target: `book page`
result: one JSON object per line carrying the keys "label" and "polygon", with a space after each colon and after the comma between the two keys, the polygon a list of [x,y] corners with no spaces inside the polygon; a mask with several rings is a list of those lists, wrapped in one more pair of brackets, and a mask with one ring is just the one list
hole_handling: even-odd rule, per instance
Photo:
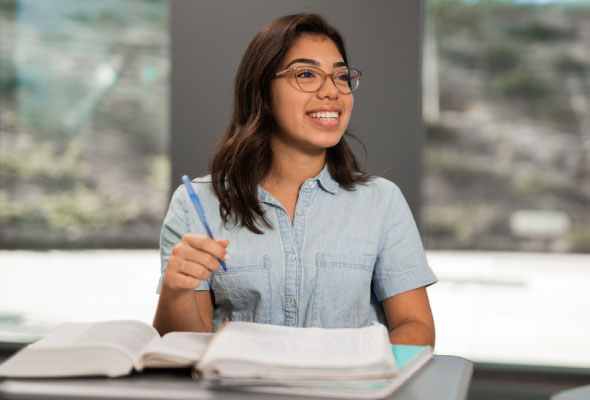
{"label": "book page", "polygon": [[199,369],[225,371],[228,376],[240,377],[257,376],[266,376],[299,375],[307,378],[322,375],[322,371],[337,375],[348,372],[352,375],[393,374],[397,370],[391,349],[386,328],[378,324],[363,328],[351,329],[298,328],[240,322],[229,322],[217,333],[198,366]]}
{"label": "book page", "polygon": [[[217,379],[209,384],[211,388],[222,388],[232,390],[275,394],[298,395],[309,397],[320,397],[340,399],[378,399],[387,398],[428,362],[433,357],[432,348],[428,346],[413,346],[393,345],[391,350],[401,352],[411,352],[414,356],[409,360],[410,354],[406,354],[405,366],[399,370],[397,376],[384,379],[365,379],[361,380],[349,379],[343,380],[345,376],[338,380],[301,380],[291,377],[283,379]],[[419,348],[420,352],[416,353]]]}
{"label": "book page", "polygon": [[143,367],[191,366],[195,364],[201,357],[213,335],[212,333],[182,332],[172,332],[165,335],[158,341],[151,342],[143,349],[141,363]]}
{"label": "book page", "polygon": [[71,323],[63,325],[51,334],[30,345],[31,349],[75,348],[80,347],[106,346],[119,348],[129,355],[134,360],[140,352],[142,348],[155,339],[160,339],[157,331],[151,326],[141,321],[125,320],[120,321],[108,321],[89,323]]}

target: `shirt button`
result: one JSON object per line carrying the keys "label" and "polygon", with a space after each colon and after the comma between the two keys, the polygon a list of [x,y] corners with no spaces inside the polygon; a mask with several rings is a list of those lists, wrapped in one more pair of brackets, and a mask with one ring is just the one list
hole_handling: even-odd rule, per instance
{"label": "shirt button", "polygon": [[289,256],[289,260],[295,260],[296,256],[294,253],[290,253]]}
{"label": "shirt button", "polygon": [[315,182],[313,181],[311,182],[309,182],[308,187],[311,188],[315,187]]}
{"label": "shirt button", "polygon": [[300,215],[299,216],[303,214],[304,213],[300,210],[297,210],[296,213],[296,215]]}
{"label": "shirt button", "polygon": [[296,305],[296,303],[294,299],[290,299],[289,302],[289,307],[294,308]]}

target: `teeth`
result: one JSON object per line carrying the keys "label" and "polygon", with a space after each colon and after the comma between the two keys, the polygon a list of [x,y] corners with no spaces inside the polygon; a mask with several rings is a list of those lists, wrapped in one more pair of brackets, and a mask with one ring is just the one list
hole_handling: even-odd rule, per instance
{"label": "teeth", "polygon": [[309,113],[308,115],[313,118],[318,118],[324,120],[330,120],[337,119],[338,117],[338,112],[318,112],[314,113]]}

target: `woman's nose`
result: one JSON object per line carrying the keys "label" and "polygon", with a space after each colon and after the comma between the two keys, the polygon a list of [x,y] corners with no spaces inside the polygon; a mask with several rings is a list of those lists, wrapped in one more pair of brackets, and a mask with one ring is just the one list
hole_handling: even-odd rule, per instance
{"label": "woman's nose", "polygon": [[339,92],[336,86],[331,78],[327,77],[325,82],[323,86],[317,91],[317,94],[318,98],[322,99],[326,98],[333,99],[338,98],[339,94]]}

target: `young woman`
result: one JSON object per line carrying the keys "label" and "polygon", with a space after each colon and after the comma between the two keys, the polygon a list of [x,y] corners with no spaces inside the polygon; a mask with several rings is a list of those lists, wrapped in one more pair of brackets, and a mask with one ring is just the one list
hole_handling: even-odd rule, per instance
{"label": "young woman", "polygon": [[[360,327],[378,321],[388,325],[391,343],[434,345],[434,325],[425,287],[437,281],[427,263],[416,226],[406,202],[396,185],[382,178],[372,177],[362,173],[344,137],[353,106],[353,91],[357,89],[361,72],[350,68],[341,35],[316,14],[298,14],[282,17],[265,26],[253,39],[244,55],[236,76],[232,119],[213,159],[210,176],[193,181],[217,240],[208,239],[183,185],[174,193],[161,235],[162,275],[159,286],[160,297],[154,324],[161,334],[171,331],[215,331],[226,319],[305,327]],[[220,269],[219,260],[226,260],[227,270]]]}

